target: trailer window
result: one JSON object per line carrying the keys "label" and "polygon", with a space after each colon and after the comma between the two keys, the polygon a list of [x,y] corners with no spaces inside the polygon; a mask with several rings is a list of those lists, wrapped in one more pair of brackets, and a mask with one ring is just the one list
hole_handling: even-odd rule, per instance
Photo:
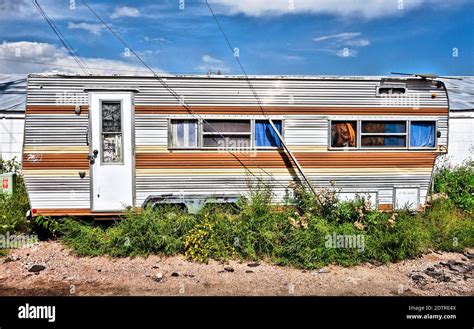
{"label": "trailer window", "polygon": [[331,126],[331,147],[357,147],[357,121],[332,121]]}
{"label": "trailer window", "polygon": [[102,102],[101,111],[101,118],[102,122],[101,127],[102,149],[102,163],[121,163],[123,160],[123,149],[122,145],[123,143],[122,124],[121,115],[122,117],[121,102]]}
{"label": "trailer window", "polygon": [[364,147],[406,147],[407,132],[406,125],[406,121],[362,121],[361,138],[361,145]]}
{"label": "trailer window", "polygon": [[207,120],[203,122],[202,136],[203,146],[206,147],[229,148],[251,148],[251,120]]}
{"label": "trailer window", "polygon": [[197,130],[198,124],[197,120],[170,120],[170,147],[179,148],[194,148],[198,146],[198,132]]}
{"label": "trailer window", "polygon": [[[271,125],[268,120],[255,120],[255,145],[258,147],[281,147],[281,142],[278,136]],[[280,134],[282,136],[282,121],[277,121],[273,120],[274,125]]]}
{"label": "trailer window", "polygon": [[436,126],[434,121],[411,121],[410,126],[410,147],[435,147],[435,132]]}

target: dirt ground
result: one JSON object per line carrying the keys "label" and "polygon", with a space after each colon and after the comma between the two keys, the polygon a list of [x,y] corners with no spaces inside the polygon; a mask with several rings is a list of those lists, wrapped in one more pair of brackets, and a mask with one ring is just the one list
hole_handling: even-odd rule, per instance
{"label": "dirt ground", "polygon": [[78,257],[57,241],[40,242],[34,246],[12,250],[8,256],[0,258],[0,295],[182,295],[186,296],[233,295],[336,295],[362,296],[369,295],[444,295],[474,295],[473,268],[474,259],[469,258],[473,254],[451,253],[429,253],[420,258],[387,265],[366,264],[349,268],[331,265],[318,270],[309,271],[273,265],[264,262],[258,263],[231,261],[225,264],[214,261],[204,264],[189,261],[180,256],[170,257],[151,256],[147,258],[119,259],[104,257]]}

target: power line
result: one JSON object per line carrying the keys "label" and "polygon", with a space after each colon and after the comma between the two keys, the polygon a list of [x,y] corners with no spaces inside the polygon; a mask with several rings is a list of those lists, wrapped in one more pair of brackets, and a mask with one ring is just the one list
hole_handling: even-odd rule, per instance
{"label": "power line", "polygon": [[[88,9],[129,51],[148,69],[161,84],[179,103],[182,106],[194,117],[197,117],[203,121],[201,122],[207,123],[210,128],[222,138],[225,140],[225,137],[219,132],[205,119],[200,115],[192,110],[190,106],[185,103],[184,99],[173,90],[167,83],[162,80],[148,64],[124,41],[103,19],[89,6],[85,0],[81,0]],[[286,189],[286,187],[275,179],[275,177],[253,162],[250,156],[251,155],[247,155],[248,159],[258,168],[281,186]],[[234,152],[228,151],[247,171],[249,173],[260,181],[262,180],[259,177],[255,176],[239,158]]]}
{"label": "power line", "polygon": [[270,124],[275,133],[276,133],[285,149],[292,159],[304,180],[312,192],[315,194],[317,193],[309,180],[306,176],[301,166],[296,158],[286,144],[283,138],[270,117],[265,111],[263,106],[258,95],[251,82],[238,56],[234,54],[235,50],[225,32],[222,26],[216,16],[211,6],[207,0],[205,0],[206,4],[219,28],[229,47],[240,67],[246,79],[248,85],[253,94],[262,113],[266,118]]}
{"label": "power line", "polygon": [[79,66],[84,72],[86,74],[88,74],[88,72],[85,64],[80,57],[70,45],[64,36],[54,23],[45,12],[37,1],[38,0],[32,0],[33,3],[39,12],[43,17],[46,21],[57,37]]}

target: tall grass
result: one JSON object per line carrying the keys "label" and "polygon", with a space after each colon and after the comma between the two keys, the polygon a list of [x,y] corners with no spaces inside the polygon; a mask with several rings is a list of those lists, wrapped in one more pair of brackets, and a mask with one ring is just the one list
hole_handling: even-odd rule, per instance
{"label": "tall grass", "polygon": [[7,161],[1,160],[1,172],[6,174],[10,172],[16,174],[14,177],[14,191],[12,195],[9,195],[0,193],[0,234],[4,234],[7,232],[25,232],[31,228],[30,224],[27,220],[26,214],[29,208],[29,202],[24,183],[20,171],[20,166],[14,159]]}
{"label": "tall grass", "polygon": [[[204,207],[197,215],[190,215],[172,208],[155,211],[148,209],[141,213],[129,212],[126,219],[107,228],[102,225],[81,222],[71,219],[64,221],[63,241],[81,255],[92,255],[131,256],[157,254],[171,255],[183,254],[192,260],[206,262],[211,258],[219,260],[236,259],[257,260],[266,259],[274,263],[302,268],[318,268],[332,262],[348,266],[368,261],[391,262],[419,256],[431,248],[441,250],[459,250],[474,246],[474,224],[471,218],[451,201],[436,202],[426,212],[414,214],[407,211],[388,213],[371,209],[369,201],[358,197],[354,202],[340,202],[327,190],[314,198],[300,190],[296,204],[276,207],[271,205],[271,191],[265,188],[254,191],[249,198],[242,198],[233,210],[217,205]],[[327,243],[333,237],[353,237],[363,244],[335,246]]]}
{"label": "tall grass", "polygon": [[443,193],[456,205],[465,212],[470,215],[474,216],[474,161],[471,160],[466,162],[461,165],[454,167],[448,164],[444,163],[436,170],[433,178],[434,182],[434,193]]}

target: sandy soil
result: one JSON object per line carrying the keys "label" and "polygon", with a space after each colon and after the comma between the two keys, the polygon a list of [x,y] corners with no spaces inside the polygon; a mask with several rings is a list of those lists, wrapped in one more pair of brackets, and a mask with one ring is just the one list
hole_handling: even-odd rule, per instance
{"label": "sandy soil", "polygon": [[[0,295],[186,295],[361,295],[473,295],[474,290],[473,277],[473,260],[460,253],[430,253],[420,258],[394,264],[380,265],[366,264],[349,268],[331,265],[319,270],[308,271],[272,265],[264,262],[258,264],[234,261],[225,264],[213,261],[208,264],[203,264],[187,261],[183,256],[165,257],[152,256],[147,258],[121,259],[114,259],[106,257],[78,257],[57,241],[42,242],[35,246],[12,250],[8,256],[0,258]],[[452,269],[446,264],[448,261],[464,263],[464,273]],[[28,271],[34,265],[42,265],[46,268],[36,273]],[[430,277],[425,271],[430,267],[439,275]]]}

